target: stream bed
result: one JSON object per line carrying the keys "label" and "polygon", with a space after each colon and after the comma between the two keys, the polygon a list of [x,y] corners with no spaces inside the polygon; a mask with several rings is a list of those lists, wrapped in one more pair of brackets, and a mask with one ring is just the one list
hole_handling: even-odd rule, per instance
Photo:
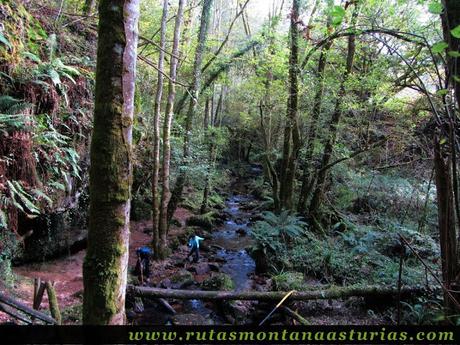
{"label": "stream bed", "polygon": [[[252,201],[252,197],[244,195],[232,195],[227,198],[225,209],[222,211],[227,215],[227,219],[222,226],[212,233],[211,238],[205,241],[207,247],[211,248],[209,252],[202,251],[199,265],[213,259],[220,261],[219,272],[227,274],[233,280],[236,292],[251,289],[255,270],[255,262],[246,250],[252,243],[250,232],[249,219],[251,214],[241,208],[242,204]],[[227,322],[222,314],[221,304],[193,299],[192,300],[176,301],[171,303],[178,312],[173,316],[163,313],[158,306],[150,306],[146,302],[145,311],[136,318],[135,324],[197,324],[223,324]],[[186,288],[200,290],[200,285],[196,283]]]}

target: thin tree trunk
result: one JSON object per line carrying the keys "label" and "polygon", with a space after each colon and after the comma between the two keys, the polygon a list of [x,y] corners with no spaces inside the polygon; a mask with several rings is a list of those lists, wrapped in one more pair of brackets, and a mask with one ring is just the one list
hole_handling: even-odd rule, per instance
{"label": "thin tree trunk", "polygon": [[190,156],[192,132],[192,128],[197,108],[201,81],[201,71],[203,58],[206,45],[210,15],[213,0],[203,0],[203,4],[200,22],[200,28],[198,36],[198,44],[195,54],[195,58],[193,70],[193,76],[192,89],[189,91],[192,97],[190,101],[186,119],[185,130],[183,153],[183,168],[178,177],[168,206],[168,219],[171,220],[178,205],[182,197],[183,189],[186,182],[187,170],[189,163],[188,161]]}
{"label": "thin tree trunk", "polygon": [[206,175],[205,186],[203,192],[203,197],[202,204],[200,209],[200,213],[202,214],[206,213],[208,205],[208,201],[211,187],[211,177],[215,162],[217,153],[215,141],[215,137],[212,133],[210,136],[208,132],[207,136],[209,141],[209,158],[207,170]]}
{"label": "thin tree trunk", "polygon": [[[460,25],[460,2],[457,0],[442,0],[445,10],[442,16],[442,21],[445,41],[449,44],[449,50],[451,51],[458,52],[460,48],[460,39],[456,38],[451,34],[451,30],[455,28]],[[457,100],[458,105],[460,108],[460,81],[453,76],[460,76],[460,58],[448,56],[448,74],[449,82],[453,85],[455,92]]]}
{"label": "thin tree trunk", "polygon": [[[457,286],[452,286],[456,281],[458,269],[457,242],[453,193],[452,187],[450,162],[448,158],[445,160],[442,155],[438,137],[435,139],[435,154],[434,158],[436,181],[438,208],[438,223],[440,235],[443,280],[446,287],[458,291]],[[455,307],[452,301],[445,295],[444,300],[447,314],[451,314],[455,311]]]}
{"label": "thin tree trunk", "polygon": [[[345,84],[349,76],[352,72],[356,48],[355,40],[356,36],[351,34],[348,38],[348,51],[347,55],[346,68],[343,79],[341,83],[329,128],[329,134],[326,140],[321,163],[316,181],[316,186],[312,195],[312,198],[309,209],[310,214],[314,217],[318,210],[324,191],[324,187],[328,171],[329,170],[324,168],[329,165],[333,150],[336,141],[338,126],[342,113],[341,107],[342,101],[346,91],[345,88]],[[356,24],[357,17],[359,12],[359,8],[356,4],[351,19],[352,27]],[[306,193],[309,194],[311,190],[307,190]],[[310,186],[313,187],[313,185],[310,181]]]}
{"label": "thin tree trunk", "polygon": [[284,134],[283,155],[281,169],[280,204],[281,208],[293,209],[293,198],[294,184],[297,160],[299,151],[301,146],[298,122],[298,38],[299,34],[298,25],[300,0],[293,0],[291,15],[290,34],[291,46],[289,64],[289,92],[287,114]]}
{"label": "thin tree trunk", "polygon": [[93,14],[96,6],[96,0],[85,0],[85,4],[83,8],[84,15],[89,16]]}
{"label": "thin tree trunk", "polygon": [[318,122],[321,112],[321,108],[324,90],[324,76],[327,59],[327,53],[332,45],[332,41],[324,45],[319,58],[317,74],[317,80],[318,88],[316,92],[308,130],[307,142],[303,172],[302,185],[299,197],[298,208],[298,212],[305,213],[308,199],[308,186],[310,185],[312,177],[311,174],[311,163],[313,156],[314,145],[316,140],[318,128]]}
{"label": "thin tree trunk", "polygon": [[210,97],[207,97],[205,104],[204,116],[203,123],[203,128],[206,130],[209,126],[211,120],[212,122],[212,113],[211,115],[212,109],[212,105],[211,103],[212,101]]}
{"label": "thin tree trunk", "polygon": [[90,200],[88,246],[83,268],[84,288],[83,323],[104,325],[123,324],[125,317],[125,295],[128,267],[130,205],[132,173],[132,126],[133,122],[135,79],[138,33],[139,0],[101,0],[99,8],[99,21],[94,122],[91,145]]}
{"label": "thin tree trunk", "polygon": [[159,240],[158,257],[163,260],[168,254],[167,236],[168,224],[168,205],[170,198],[170,164],[171,154],[170,135],[173,116],[173,109],[176,92],[175,83],[177,76],[177,70],[180,39],[181,29],[185,0],[179,0],[179,5],[176,17],[173,42],[172,55],[170,66],[170,75],[168,99],[165,112],[165,116],[163,130],[163,156],[161,177],[162,183],[162,189],[159,222]]}
{"label": "thin tree trunk", "polygon": [[224,99],[225,93],[225,86],[223,85],[221,85],[221,89],[217,105],[214,116],[213,126],[215,127],[218,126],[219,120],[220,119],[219,115],[223,114],[222,113]]}
{"label": "thin tree trunk", "polygon": [[163,74],[166,43],[166,37],[168,9],[168,0],[164,0],[163,5],[163,11],[161,25],[160,47],[158,65],[158,77],[154,111],[154,134],[153,157],[152,191],[152,211],[153,239],[154,254],[155,258],[158,258],[159,246],[159,223],[158,219],[159,213],[159,188],[158,184],[159,180],[160,152],[160,127],[161,105],[163,90],[164,78]]}

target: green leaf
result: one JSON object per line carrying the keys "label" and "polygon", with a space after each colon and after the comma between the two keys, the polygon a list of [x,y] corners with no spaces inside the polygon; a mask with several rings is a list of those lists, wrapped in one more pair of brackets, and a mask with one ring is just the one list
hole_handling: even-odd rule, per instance
{"label": "green leaf", "polygon": [[41,59],[36,55],[30,52],[23,52],[22,55],[27,58],[37,63],[42,63]]}
{"label": "green leaf", "polygon": [[344,18],[346,13],[345,9],[340,6],[334,6],[331,11],[330,14],[332,22],[333,25],[336,26],[341,24]]}
{"label": "green leaf", "polygon": [[50,69],[47,74],[51,79],[54,85],[58,85],[61,84],[61,81],[59,73],[55,70],[54,69]]}
{"label": "green leaf", "polygon": [[447,138],[443,137],[440,141],[439,144],[442,145],[446,143],[447,143]]}
{"label": "green leaf", "polygon": [[440,3],[436,1],[434,1],[430,3],[428,7],[428,11],[433,14],[439,15],[440,14],[443,12],[443,5]]}
{"label": "green leaf", "polygon": [[460,38],[460,25],[457,26],[457,27],[452,30],[451,31],[452,36],[456,38]]}
{"label": "green leaf", "polygon": [[454,75],[453,78],[457,83],[460,83],[460,77],[456,75]]}
{"label": "green leaf", "polygon": [[2,43],[8,47],[10,50],[12,47],[12,46],[8,39],[0,32],[0,43]]}
{"label": "green leaf", "polygon": [[40,210],[34,204],[30,199],[33,197],[26,192],[25,192],[21,184],[17,181],[13,181],[13,185],[14,184],[16,188],[17,194],[22,202],[28,208],[31,213],[40,214]]}
{"label": "green leaf", "polygon": [[432,46],[432,49],[433,53],[438,54],[436,53],[441,53],[448,48],[448,43],[444,42],[445,41],[441,41],[436,43]]}
{"label": "green leaf", "polygon": [[441,90],[437,90],[436,93],[437,95],[442,96],[447,95],[449,91],[446,89],[439,89]]}
{"label": "green leaf", "polygon": [[448,54],[451,57],[455,58],[459,58],[460,56],[460,52],[456,51],[449,51]]}

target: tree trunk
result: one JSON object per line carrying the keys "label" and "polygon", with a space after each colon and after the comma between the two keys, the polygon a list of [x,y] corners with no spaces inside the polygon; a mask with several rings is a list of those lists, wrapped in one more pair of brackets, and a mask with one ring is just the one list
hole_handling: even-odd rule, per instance
{"label": "tree trunk", "polygon": [[[457,242],[453,193],[452,188],[450,158],[445,159],[442,155],[439,139],[435,137],[435,151],[434,160],[436,180],[438,211],[438,224],[440,235],[440,240],[442,264],[442,269],[443,281],[447,289],[458,291],[457,273],[458,269]],[[455,306],[453,302],[449,297],[445,295],[444,300],[447,315],[452,315],[455,311]],[[458,294],[453,295],[458,297]]]}
{"label": "tree trunk", "polygon": [[154,254],[155,258],[158,258],[159,245],[159,223],[158,219],[159,213],[159,188],[158,184],[159,180],[160,152],[160,127],[161,105],[163,89],[164,79],[163,73],[166,43],[166,37],[168,9],[168,0],[164,0],[163,5],[163,11],[161,25],[161,30],[160,45],[158,65],[158,77],[154,111],[154,134],[153,157],[152,191],[152,211],[153,239]]}
{"label": "tree trunk", "polygon": [[[442,16],[442,21],[445,41],[449,44],[449,50],[452,51],[458,52],[460,48],[460,39],[456,38],[451,34],[451,30],[455,28],[460,25],[460,2],[457,0],[442,0],[445,10]],[[460,108],[460,81],[453,76],[460,77],[460,58],[448,56],[448,77],[450,82],[453,86],[455,91],[456,96],[458,105]]]}
{"label": "tree trunk", "polygon": [[212,122],[212,107],[211,103],[212,101],[210,97],[207,97],[205,105],[204,117],[203,124],[203,128],[206,130],[209,126],[211,120]]}
{"label": "tree trunk", "polygon": [[211,188],[211,176],[214,166],[216,158],[217,153],[214,132],[210,136],[208,132],[207,136],[209,141],[209,158],[207,170],[206,175],[205,186],[203,192],[203,197],[202,204],[200,210],[200,214],[205,214],[207,210],[208,205],[208,201]]}
{"label": "tree trunk", "polygon": [[88,16],[92,15],[96,6],[96,0],[85,0],[85,4],[83,8],[84,15]]}
{"label": "tree trunk", "polygon": [[173,110],[176,93],[175,83],[177,76],[177,69],[181,29],[185,0],[179,0],[179,5],[176,17],[173,42],[172,55],[170,65],[170,76],[168,98],[165,112],[165,116],[163,130],[163,155],[161,179],[162,181],[162,189],[159,222],[159,235],[158,258],[163,259],[168,255],[167,233],[168,227],[168,205],[170,198],[170,164],[171,154],[170,135],[173,116]]}
{"label": "tree trunk", "polygon": [[132,125],[133,121],[135,78],[138,32],[139,0],[101,0],[99,8],[99,21],[94,122],[91,147],[90,190],[90,200],[88,246],[83,268],[84,286],[83,323],[104,325],[123,324],[125,317],[125,295],[128,268],[129,228],[132,170]]}
{"label": "tree trunk", "polygon": [[290,36],[291,44],[289,64],[289,93],[286,122],[284,134],[283,155],[281,169],[280,202],[281,208],[293,209],[293,198],[294,184],[297,160],[299,151],[301,146],[298,122],[298,40],[299,32],[298,27],[300,0],[293,0],[292,9],[290,16],[291,23],[290,26]]}
{"label": "tree trunk", "polygon": [[200,26],[193,70],[193,79],[192,86],[190,93],[192,97],[190,101],[186,119],[185,130],[183,154],[183,167],[176,181],[175,187],[168,206],[168,220],[171,220],[178,205],[182,197],[183,189],[185,185],[190,154],[193,122],[197,108],[201,81],[201,71],[203,58],[206,44],[210,15],[213,0],[204,0],[202,10],[200,22]]}
{"label": "tree trunk", "polygon": [[307,205],[309,188],[312,179],[311,162],[313,158],[313,152],[318,130],[318,122],[320,115],[324,89],[324,76],[327,59],[327,53],[332,45],[332,41],[329,41],[323,48],[320,55],[318,63],[317,78],[318,88],[315,95],[313,107],[311,114],[311,117],[308,129],[308,133],[305,158],[303,170],[302,185],[299,197],[298,208],[298,212],[305,213]]}
{"label": "tree trunk", "polygon": [[[343,79],[340,86],[339,92],[337,96],[333,115],[330,122],[328,139],[326,139],[321,164],[317,176],[316,187],[313,193],[309,209],[310,215],[315,218],[324,192],[324,186],[328,171],[325,167],[329,165],[336,139],[338,127],[342,113],[341,106],[343,98],[345,95],[345,84],[349,76],[352,72],[356,48],[355,39],[355,34],[348,36],[348,51],[347,55],[346,68]],[[356,4],[351,19],[352,26],[356,25],[357,15],[358,17],[359,8]],[[310,190],[307,190],[305,194],[309,194]],[[309,186],[312,186],[311,181]]]}
{"label": "tree trunk", "polygon": [[[189,299],[212,300],[246,300],[269,301],[280,301],[288,292],[276,291],[263,292],[255,291],[211,291],[161,289],[148,287],[130,286],[129,292],[137,296],[146,296],[158,298],[167,298],[187,300]],[[360,297],[379,298],[397,296],[399,292],[397,288],[377,286],[365,286],[335,287],[318,291],[316,287],[306,287],[304,292],[295,291],[289,298],[292,300],[305,300],[334,299],[352,297]],[[401,294],[408,295],[424,291],[419,287],[406,287],[401,290]]]}

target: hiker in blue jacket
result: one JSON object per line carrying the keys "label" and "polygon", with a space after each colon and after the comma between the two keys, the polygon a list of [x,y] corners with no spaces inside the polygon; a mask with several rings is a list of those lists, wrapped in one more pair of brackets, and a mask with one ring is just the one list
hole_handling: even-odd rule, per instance
{"label": "hiker in blue jacket", "polygon": [[204,238],[202,238],[196,235],[193,235],[189,238],[188,245],[191,249],[189,255],[188,253],[187,259],[187,261],[189,257],[193,255],[194,257],[193,262],[198,262],[199,258],[199,242],[204,240]]}

